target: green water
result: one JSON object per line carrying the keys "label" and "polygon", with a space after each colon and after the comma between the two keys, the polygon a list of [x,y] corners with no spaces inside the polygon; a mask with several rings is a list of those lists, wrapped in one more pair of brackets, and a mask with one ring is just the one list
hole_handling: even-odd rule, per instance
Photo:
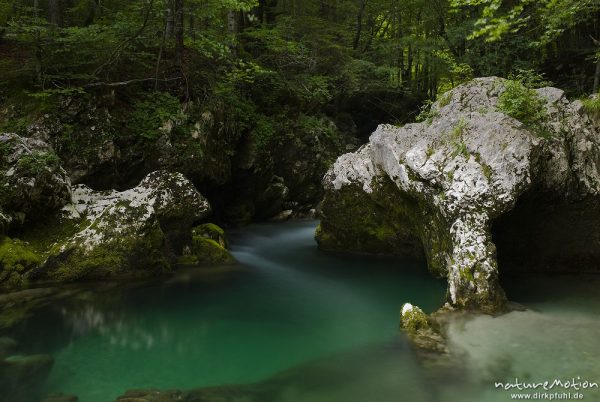
{"label": "green water", "polygon": [[208,280],[202,277],[120,291],[103,292],[82,301],[66,302],[40,312],[25,325],[30,350],[52,354],[55,363],[45,390],[78,395],[82,402],[107,402],[131,388],[183,389],[211,385],[257,382],[286,369],[338,352],[387,341],[397,337],[398,313],[402,303],[408,299],[431,311],[439,306],[444,296],[444,284],[432,279],[423,265],[394,259],[332,256],[318,251],[313,240],[315,221],[280,225],[259,225],[231,234],[232,251],[246,270],[213,276]]}
{"label": "green water", "polygon": [[[237,270],[197,271],[168,280],[112,290],[97,287],[37,312],[13,333],[26,353],[50,353],[56,362],[42,393],[60,392],[78,395],[81,402],[109,402],[129,389],[191,389],[209,386],[223,386],[214,391],[199,390],[195,400],[211,402],[492,402],[511,401],[510,392],[494,389],[494,382],[518,378],[534,381],[577,376],[600,383],[600,278],[591,276],[520,276],[503,279],[509,298],[527,305],[531,309],[498,317],[462,315],[451,320],[448,328],[452,357],[443,363],[420,360],[397,329],[399,308],[407,300],[433,312],[444,300],[445,284],[432,278],[422,263],[386,258],[336,255],[318,252],[313,237],[316,222],[293,223],[256,225],[230,234],[233,252],[242,265]],[[584,392],[586,401],[600,401],[600,393],[597,389]]]}

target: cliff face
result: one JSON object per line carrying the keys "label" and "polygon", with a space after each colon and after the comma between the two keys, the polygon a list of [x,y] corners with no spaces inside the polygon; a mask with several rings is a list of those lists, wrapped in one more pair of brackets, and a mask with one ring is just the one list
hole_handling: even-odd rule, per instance
{"label": "cliff face", "polygon": [[[448,279],[448,300],[453,306],[493,312],[504,307],[505,295],[498,283],[499,272],[506,266],[522,265],[522,256],[531,255],[528,268],[567,270],[598,270],[599,266],[578,267],[577,261],[599,261],[600,253],[600,140],[596,124],[585,114],[581,101],[569,102],[562,91],[555,88],[527,89],[514,82],[492,77],[478,79],[458,87],[444,95],[433,105],[426,121],[401,127],[382,125],[372,135],[368,143],[356,152],[342,155],[323,178],[326,192],[322,210],[322,221],[316,236],[321,248],[366,252],[424,255],[432,272]],[[513,246],[512,237],[523,238],[527,232],[528,249]],[[498,252],[504,257],[499,267],[495,239],[508,250]],[[563,256],[557,260],[547,255]]]}

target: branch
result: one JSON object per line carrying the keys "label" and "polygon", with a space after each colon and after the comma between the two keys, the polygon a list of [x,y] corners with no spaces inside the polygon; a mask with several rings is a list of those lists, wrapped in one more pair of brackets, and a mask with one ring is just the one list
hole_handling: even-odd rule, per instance
{"label": "branch", "polygon": [[119,58],[122,51],[127,45],[129,42],[134,40],[141,35],[146,28],[149,21],[151,12],[153,8],[154,0],[150,0],[144,18],[142,25],[131,37],[124,40],[114,49],[109,58],[105,63],[100,66],[94,71],[93,75],[96,76],[106,67],[113,63]]}
{"label": "branch", "polygon": [[106,87],[115,87],[124,86],[136,83],[146,82],[153,81],[168,82],[173,81],[177,81],[183,79],[180,77],[166,79],[162,79],[158,80],[155,77],[153,78],[135,79],[126,81],[116,82],[109,83],[103,82],[94,83],[85,85],[84,88],[88,88],[99,87],[103,86]]}

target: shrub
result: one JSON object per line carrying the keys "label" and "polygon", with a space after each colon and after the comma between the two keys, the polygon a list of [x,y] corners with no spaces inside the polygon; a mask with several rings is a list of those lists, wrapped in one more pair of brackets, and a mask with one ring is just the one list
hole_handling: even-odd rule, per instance
{"label": "shrub", "polygon": [[590,115],[596,117],[600,117],[600,96],[594,96],[596,97],[592,97],[585,99],[582,100],[583,106],[585,111]]}
{"label": "shrub", "polygon": [[545,101],[537,95],[535,91],[525,86],[521,81],[515,80],[506,80],[505,87],[503,92],[499,98],[498,109],[507,115],[512,117],[521,122],[535,133],[542,137],[546,138],[550,136],[550,132],[544,127],[544,120],[547,116],[545,104]]}
{"label": "shrub", "polygon": [[166,122],[178,119],[181,109],[181,105],[179,99],[167,93],[159,92],[154,92],[143,97],[135,103],[127,125],[128,130],[135,136],[150,140],[156,140],[162,133],[161,128]]}

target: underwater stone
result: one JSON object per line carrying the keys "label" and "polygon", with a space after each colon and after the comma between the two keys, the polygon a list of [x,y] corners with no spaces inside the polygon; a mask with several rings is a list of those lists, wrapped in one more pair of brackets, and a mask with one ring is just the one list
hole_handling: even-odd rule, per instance
{"label": "underwater stone", "polygon": [[47,355],[32,355],[28,356],[11,356],[0,361],[0,388],[5,395],[9,395],[16,400],[31,400],[36,394],[48,376],[52,367],[54,362],[52,357]]}
{"label": "underwater stone", "polygon": [[6,337],[0,337],[0,359],[3,359],[11,354],[15,349],[17,345],[17,343],[14,339]]}

